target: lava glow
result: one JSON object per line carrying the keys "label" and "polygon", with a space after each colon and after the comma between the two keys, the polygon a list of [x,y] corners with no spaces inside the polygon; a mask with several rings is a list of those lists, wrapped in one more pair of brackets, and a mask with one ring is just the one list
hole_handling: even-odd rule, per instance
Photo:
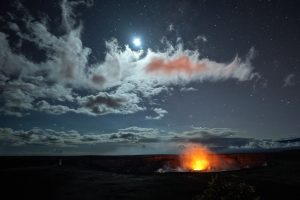
{"label": "lava glow", "polygon": [[184,170],[191,171],[210,171],[213,167],[214,165],[217,161],[217,156],[206,148],[198,145],[188,145],[183,151],[181,155],[180,156],[181,166]]}
{"label": "lava glow", "polygon": [[204,170],[208,168],[209,164],[208,160],[204,159],[198,159],[200,160],[196,160],[192,165],[193,170],[196,171],[200,171]]}

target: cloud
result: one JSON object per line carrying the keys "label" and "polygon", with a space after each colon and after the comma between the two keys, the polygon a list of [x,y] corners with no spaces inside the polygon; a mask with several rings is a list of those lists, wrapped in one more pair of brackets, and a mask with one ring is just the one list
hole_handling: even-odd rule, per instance
{"label": "cloud", "polygon": [[161,108],[154,108],[153,111],[158,115],[154,117],[152,116],[146,116],[145,118],[149,120],[157,120],[162,118],[166,115],[165,114],[169,113],[167,111]]}
{"label": "cloud", "polygon": [[43,112],[50,114],[57,114],[55,115],[63,114],[69,112],[75,112],[77,111],[66,106],[60,105],[52,105],[47,102],[48,101],[42,100],[40,102],[39,100],[36,104],[35,110]]}
{"label": "cloud", "polygon": [[76,15],[73,11],[74,11],[74,7],[78,6],[79,5],[84,5],[88,7],[91,7],[94,3],[94,1],[92,0],[84,0],[74,1],[62,0],[61,3],[61,9],[62,21],[62,25],[67,32],[73,31],[72,30],[76,24],[76,19],[75,21]]}
{"label": "cloud", "polygon": [[17,149],[27,149],[26,152],[29,153],[35,149],[39,149],[42,147],[53,153],[52,149],[60,149],[60,152],[66,152],[72,149],[72,153],[79,154],[123,154],[170,153],[174,154],[179,152],[181,147],[191,143],[203,145],[215,151],[251,151],[277,149],[300,148],[299,138],[278,140],[264,139],[247,138],[239,136],[239,132],[226,128],[206,128],[194,127],[190,130],[179,132],[165,131],[152,128],[130,127],[106,133],[101,132],[95,133],[82,133],[73,130],[67,131],[58,131],[50,129],[33,128],[29,130],[14,130],[10,128],[0,128],[0,146],[3,155],[4,152],[11,153],[6,150],[8,149],[12,150]]}
{"label": "cloud", "polygon": [[73,130],[67,131],[57,131],[50,129],[33,128],[27,131],[23,130],[14,130],[10,128],[0,128],[0,142],[2,145],[15,146],[21,146],[38,145],[54,147],[72,147],[80,145],[92,145],[106,143],[127,143],[150,142],[154,142],[159,136],[159,132],[157,129],[134,127],[130,127],[125,129],[119,129],[118,131],[110,133],[93,133],[83,134]]}
{"label": "cloud", "polygon": [[184,88],[180,88],[180,92],[185,92],[198,91],[198,89],[191,87],[186,88],[188,87],[186,87],[182,87]]}
{"label": "cloud", "polygon": [[175,31],[174,24],[169,24],[167,28],[168,31],[171,32]]}
{"label": "cloud", "polygon": [[111,113],[120,114],[129,114],[144,110],[145,108],[138,105],[140,101],[140,99],[137,95],[133,93],[129,93],[129,94],[119,92],[119,93],[112,94],[105,92],[101,92],[96,95],[92,95],[81,97],[77,97],[77,101],[80,106],[80,109],[77,109],[75,112],[88,114],[93,115],[102,115]]}
{"label": "cloud", "polygon": [[207,38],[205,36],[201,35],[200,35],[196,37],[195,41],[197,42],[202,41],[203,42],[207,42]]}
{"label": "cloud", "polygon": [[298,148],[300,147],[300,143],[299,141],[295,142],[286,142],[276,141],[269,139],[265,139],[263,140],[256,140],[250,141],[247,144],[239,146],[230,146],[229,148],[237,150],[245,149],[252,150],[264,150],[273,149],[292,148]]}
{"label": "cloud", "polygon": [[245,62],[242,62],[240,58],[235,57],[233,61],[228,64],[215,62],[208,59],[199,59],[199,53],[196,51],[193,52],[189,51],[183,51],[179,45],[179,49],[170,55],[158,56],[152,58],[146,69],[148,73],[153,74],[169,77],[171,76],[188,80],[188,81],[197,80],[202,81],[206,80],[211,81],[215,81],[231,79],[236,79],[240,81],[244,81],[253,79],[254,75],[252,72],[253,68],[250,62],[254,54],[254,49],[250,50]]}
{"label": "cloud", "polygon": [[89,109],[93,112],[96,113],[100,113],[107,112],[107,110],[112,109],[112,110],[121,107],[123,99],[114,97],[108,94],[102,93],[104,94],[99,94],[96,96],[91,96],[93,95],[87,96],[81,99],[83,106]]}
{"label": "cloud", "polygon": [[290,74],[288,75],[284,78],[284,82],[283,87],[286,87],[293,86],[297,83],[295,83],[295,78],[296,78],[294,74]]}
{"label": "cloud", "polygon": [[16,32],[20,31],[20,30],[19,26],[15,23],[9,22],[8,25],[10,29],[16,31]]}
{"label": "cloud", "polygon": [[[165,39],[162,45],[164,50],[157,50],[149,49],[136,51],[131,49],[128,45],[120,46],[115,38],[106,42],[106,52],[104,60],[93,63],[88,62],[93,50],[84,46],[81,39],[83,24],[77,18],[74,8],[79,5],[91,6],[93,1],[71,1],[63,0],[60,5],[61,11],[61,25],[62,33],[58,35],[51,32],[47,17],[40,20],[34,18],[21,3],[18,3],[18,10],[23,12],[22,21],[13,16],[5,19],[11,32],[0,32],[0,114],[20,116],[36,111],[52,114],[63,114],[69,112],[93,115],[101,115],[113,113],[118,114],[128,114],[147,110],[145,101],[149,101],[157,95],[167,91],[174,85],[183,86],[189,82],[220,81],[231,79],[239,81],[247,81],[252,80],[257,76],[251,63],[254,53],[253,47],[244,58],[236,57],[227,63],[222,63],[200,57],[199,51],[195,50],[184,49],[183,41],[178,40],[176,44],[172,44]],[[34,56],[30,56],[21,49],[25,41],[33,45],[32,52]],[[158,113],[156,117],[145,117],[149,119],[161,119],[168,111],[157,108],[152,111]],[[19,41],[16,45],[10,40],[11,34],[12,30]]]}
{"label": "cloud", "polygon": [[228,149],[239,150],[248,150],[252,151],[274,149],[300,147],[300,143],[298,139],[288,140],[259,139],[243,137],[239,136],[239,132],[226,128],[204,128],[194,127],[193,130],[177,134],[172,140],[178,141],[182,141],[202,144],[211,148],[223,149],[224,150]]}
{"label": "cloud", "polygon": [[230,146],[239,146],[248,144],[253,139],[249,138],[238,137],[238,132],[227,128],[205,128],[195,127],[191,130],[180,133],[175,134],[170,140],[175,142],[190,143],[199,143],[203,145],[211,147],[226,148]]}

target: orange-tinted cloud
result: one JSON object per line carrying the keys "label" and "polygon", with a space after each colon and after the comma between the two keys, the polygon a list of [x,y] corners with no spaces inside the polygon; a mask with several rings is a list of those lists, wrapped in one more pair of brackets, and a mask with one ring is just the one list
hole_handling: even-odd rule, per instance
{"label": "orange-tinted cloud", "polygon": [[160,58],[154,59],[148,64],[147,68],[147,72],[156,72],[165,74],[170,75],[168,74],[181,73],[189,75],[190,75],[194,73],[198,73],[206,70],[207,68],[205,63],[196,63],[191,60],[188,56],[184,55],[180,56],[171,60],[167,60]]}

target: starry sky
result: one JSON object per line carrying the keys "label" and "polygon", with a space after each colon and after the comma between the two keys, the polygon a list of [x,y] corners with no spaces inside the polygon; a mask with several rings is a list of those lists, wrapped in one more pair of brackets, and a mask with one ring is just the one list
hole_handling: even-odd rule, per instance
{"label": "starry sky", "polygon": [[8,155],[55,154],[153,154],[178,153],[186,143],[199,143],[219,152],[250,151],[296,148],[300,147],[300,87],[299,83],[300,63],[300,25],[299,2],[279,0],[275,1],[213,1],[167,0],[163,1],[143,0],[72,1],[68,0],[53,1],[27,0],[1,1],[0,17],[0,154]]}

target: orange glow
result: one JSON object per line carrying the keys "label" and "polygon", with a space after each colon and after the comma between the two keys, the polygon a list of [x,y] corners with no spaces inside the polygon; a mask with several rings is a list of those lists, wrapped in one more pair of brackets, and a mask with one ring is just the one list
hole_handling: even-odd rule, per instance
{"label": "orange glow", "polygon": [[206,70],[206,66],[205,63],[196,63],[191,60],[188,56],[184,55],[180,56],[171,60],[165,60],[160,58],[152,60],[147,67],[147,71],[150,72],[156,72],[168,75],[176,73],[181,73],[185,74],[190,75],[194,73],[199,73]]}
{"label": "orange glow", "polygon": [[202,146],[196,145],[188,145],[183,151],[181,155],[180,154],[181,167],[186,170],[191,171],[210,171],[215,163],[216,163],[217,159],[216,155],[212,152],[210,151],[206,148]]}

